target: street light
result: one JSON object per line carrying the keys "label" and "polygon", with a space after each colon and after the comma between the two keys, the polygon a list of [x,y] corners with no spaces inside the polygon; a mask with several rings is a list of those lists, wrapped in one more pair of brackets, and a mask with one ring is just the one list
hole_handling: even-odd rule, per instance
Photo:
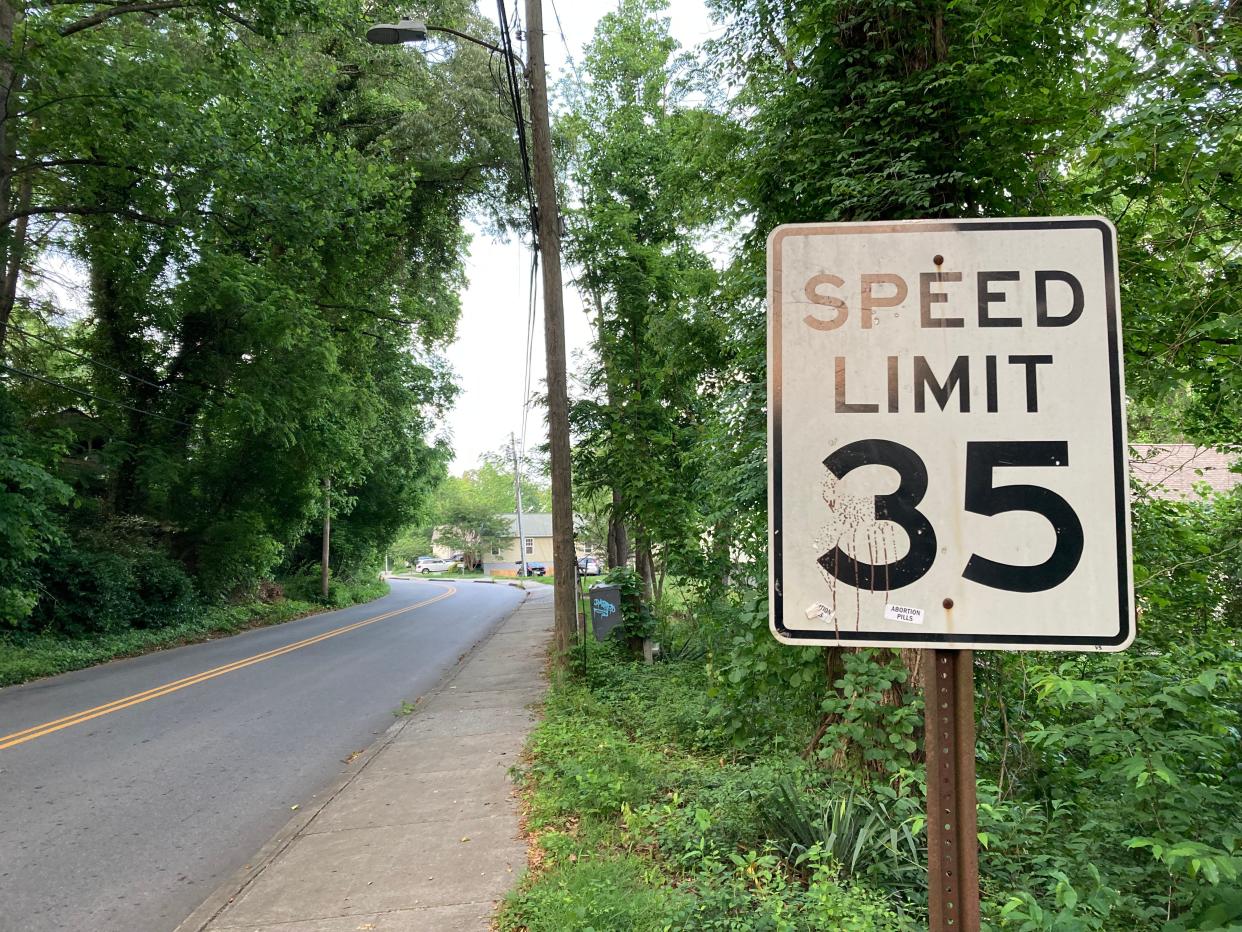
{"label": "street light", "polygon": [[[563,664],[577,632],[576,557],[574,540],[564,318],[560,253],[560,218],[556,200],[545,65],[541,0],[526,0],[526,36],[530,67],[522,66],[527,82],[534,161],[535,199],[538,207],[531,210],[542,267],[547,375],[547,401],[552,488],[553,546],[555,581],[556,654]],[[404,18],[398,24],[378,24],[367,31],[368,42],[388,45],[425,41],[430,31],[443,32],[500,53],[512,63],[509,67],[519,139],[525,134],[513,64],[522,65],[521,60],[509,50],[458,31]],[[524,540],[518,541],[524,555]]]}
{"label": "street light", "polygon": [[428,30],[424,23],[404,18],[396,24],[377,24],[368,29],[366,35],[367,41],[373,44],[388,45],[394,45],[409,42],[419,42],[427,40]]}
{"label": "street light", "polygon": [[451,35],[501,54],[509,55],[521,66],[521,60],[499,46],[449,27],[429,26],[423,22],[404,18],[395,24],[376,24],[367,30],[366,38],[369,43],[381,45],[392,45],[423,42],[427,40],[430,32],[439,32]]}

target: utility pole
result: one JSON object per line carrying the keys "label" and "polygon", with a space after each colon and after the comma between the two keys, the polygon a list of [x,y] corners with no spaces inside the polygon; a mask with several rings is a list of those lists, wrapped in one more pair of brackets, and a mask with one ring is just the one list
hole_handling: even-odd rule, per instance
{"label": "utility pole", "polygon": [[516,508],[516,519],[521,568],[521,574],[524,578],[529,575],[526,556],[522,517],[522,503],[520,483],[520,470],[515,437],[511,431],[511,450],[515,473],[514,479]]}
{"label": "utility pole", "polygon": [[323,481],[324,499],[324,515],[322,537],[321,564],[321,595],[324,599],[328,599],[329,589],[329,566],[331,521],[330,516],[330,479],[326,477]]}
{"label": "utility pole", "polygon": [[549,438],[550,450],[555,598],[556,663],[563,666],[573,643],[576,629],[575,554],[573,538],[573,517],[563,302],[559,236],[560,218],[557,206],[550,131],[541,0],[526,0],[527,45],[529,60],[527,70],[537,205],[537,234],[541,260],[544,306]]}

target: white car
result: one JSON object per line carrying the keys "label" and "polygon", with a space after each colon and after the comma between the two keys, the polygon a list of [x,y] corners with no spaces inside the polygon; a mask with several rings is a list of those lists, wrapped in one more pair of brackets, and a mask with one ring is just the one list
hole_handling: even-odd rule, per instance
{"label": "white car", "polygon": [[457,569],[458,565],[456,561],[441,559],[434,559],[430,560],[420,560],[417,565],[416,570],[421,574],[427,575],[433,573],[449,572]]}

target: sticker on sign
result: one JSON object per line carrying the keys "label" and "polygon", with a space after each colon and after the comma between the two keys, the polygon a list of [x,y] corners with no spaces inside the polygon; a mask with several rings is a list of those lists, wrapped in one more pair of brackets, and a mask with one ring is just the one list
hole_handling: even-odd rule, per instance
{"label": "sticker on sign", "polygon": [[769,237],[769,482],[772,627],[783,642],[882,646],[1121,650],[1134,636],[1115,229],[1101,217],[788,225]]}
{"label": "sticker on sign", "polygon": [[885,606],[884,617],[889,620],[917,624],[923,624],[924,612],[922,609],[893,604],[889,604]]}

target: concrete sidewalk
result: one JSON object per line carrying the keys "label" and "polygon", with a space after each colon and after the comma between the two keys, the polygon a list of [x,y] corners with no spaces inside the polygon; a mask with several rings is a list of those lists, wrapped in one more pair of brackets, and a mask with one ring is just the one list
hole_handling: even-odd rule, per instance
{"label": "concrete sidewalk", "polygon": [[178,932],[422,932],[488,929],[495,904],[517,880],[526,864],[525,843],[519,838],[518,810],[508,769],[517,763],[523,742],[537,719],[530,708],[545,692],[544,662],[553,627],[552,587],[536,585],[516,612],[470,654],[441,687],[381,738],[317,809],[293,821],[257,855],[253,866],[216,892],[178,928]]}

